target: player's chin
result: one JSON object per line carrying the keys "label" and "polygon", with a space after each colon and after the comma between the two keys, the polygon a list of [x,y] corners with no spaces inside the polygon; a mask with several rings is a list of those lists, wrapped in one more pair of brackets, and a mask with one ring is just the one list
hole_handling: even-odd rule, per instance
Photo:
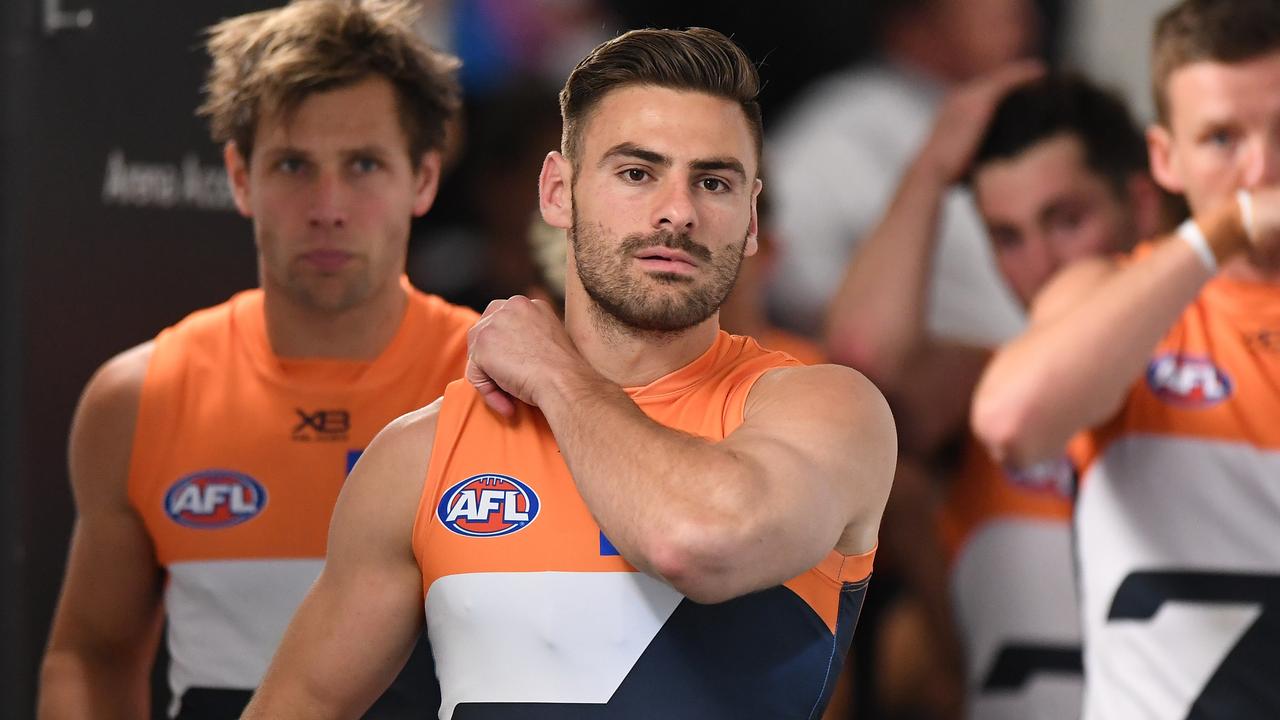
{"label": "player's chin", "polygon": [[316,310],[333,313],[348,310],[359,305],[368,299],[370,294],[367,283],[355,281],[350,277],[328,276],[312,277],[306,282],[300,284],[298,295],[300,295],[306,304]]}
{"label": "player's chin", "polygon": [[658,271],[645,272],[645,277],[649,278],[652,282],[660,286],[688,287],[695,283],[696,278],[689,274],[672,272]]}

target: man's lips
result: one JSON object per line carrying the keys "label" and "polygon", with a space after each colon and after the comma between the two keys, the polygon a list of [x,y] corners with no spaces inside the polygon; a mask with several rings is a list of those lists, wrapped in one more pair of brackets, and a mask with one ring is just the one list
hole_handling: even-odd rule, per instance
{"label": "man's lips", "polygon": [[683,251],[662,247],[651,247],[636,252],[633,257],[640,262],[641,266],[647,270],[651,270],[663,272],[692,273],[697,267],[697,262],[688,254]]}
{"label": "man's lips", "polygon": [[333,249],[318,249],[306,253],[301,256],[302,260],[322,272],[336,272],[346,265],[354,256],[350,253],[345,251]]}

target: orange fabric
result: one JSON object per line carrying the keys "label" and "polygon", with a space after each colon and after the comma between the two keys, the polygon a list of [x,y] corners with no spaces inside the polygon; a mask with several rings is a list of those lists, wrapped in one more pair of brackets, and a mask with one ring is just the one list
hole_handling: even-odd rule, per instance
{"label": "orange fabric", "polygon": [[807,365],[825,364],[829,361],[820,345],[806,338],[778,328],[771,327],[760,336],[759,341],[762,346],[768,349],[783,352]]}
{"label": "orange fabric", "polygon": [[940,534],[950,560],[954,560],[968,538],[985,523],[998,517],[1015,517],[1069,522],[1073,511],[1072,493],[1075,473],[1067,462],[1055,463],[1036,476],[1026,477],[1012,474],[997,465],[977,439],[969,435],[961,465],[949,486],[938,520]]}
{"label": "orange fabric", "polygon": [[[402,322],[388,347],[372,363],[322,359],[280,359],[272,352],[266,331],[261,290],[243,291],[224,304],[196,312],[158,336],[143,387],[129,475],[129,497],[150,532],[160,564],[198,560],[323,557],[331,511],[353,460],[386,423],[439,397],[448,382],[462,375],[466,358],[466,331],[476,322],[476,313],[408,288],[411,296]],[[248,476],[260,485],[266,501],[254,516],[226,527],[186,526],[174,518],[172,493],[185,477],[216,482],[231,476]],[[213,501],[246,503],[253,494],[244,489],[241,496],[211,495]]]}
{"label": "orange fabric", "polygon": [[[520,406],[513,421],[507,421],[488,410],[470,385],[460,381],[449,386],[438,420],[431,460],[414,530],[414,550],[422,571],[425,594],[436,579],[454,574],[478,572],[635,572],[634,568],[619,555],[602,554],[599,528],[577,491],[545,418],[535,408]],[[688,365],[643,387],[626,389],[629,395],[650,418],[667,426],[714,440],[722,440],[742,423],[744,405],[753,383],[768,370],[800,364],[783,354],[762,349],[753,339],[721,333],[708,351]],[[506,464],[518,462],[518,479],[532,488],[539,498],[539,512],[528,525],[513,534],[476,539],[447,530],[437,512],[444,494],[458,483],[477,476],[510,474]],[[848,559],[834,552],[817,567],[785,584],[811,605],[835,632],[841,583],[868,577],[873,553]]]}
{"label": "orange fabric", "polygon": [[[1280,396],[1280,290],[1273,285],[1245,282],[1219,277],[1209,282],[1156,347],[1147,369],[1132,387],[1120,413],[1088,434],[1072,453],[1083,470],[1100,456],[1110,442],[1126,434],[1147,433],[1249,443],[1263,449],[1280,449],[1280,418],[1274,415],[1272,398]],[[1134,258],[1150,250],[1141,247]],[[1224,389],[1228,396],[1215,399]]]}

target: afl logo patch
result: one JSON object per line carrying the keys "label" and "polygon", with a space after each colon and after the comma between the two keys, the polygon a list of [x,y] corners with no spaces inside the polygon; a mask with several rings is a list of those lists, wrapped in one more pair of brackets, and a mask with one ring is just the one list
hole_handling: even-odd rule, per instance
{"label": "afl logo patch", "polygon": [[445,527],[456,534],[472,537],[493,537],[511,534],[524,528],[536,519],[539,509],[539,499],[531,487],[513,477],[497,474],[481,474],[469,477],[454,485],[444,493],[437,507],[437,516]]}
{"label": "afl logo patch", "polygon": [[197,472],[181,478],[165,493],[164,504],[165,512],[174,522],[187,527],[201,529],[216,529],[230,527],[247,521],[260,514],[266,504],[267,497],[264,487],[248,475],[230,470],[211,469]]}
{"label": "afl logo patch", "polygon": [[1217,404],[1230,396],[1233,388],[1230,378],[1219,368],[1206,358],[1179,354],[1166,354],[1153,359],[1147,369],[1146,378],[1149,388],[1160,399],[1169,404],[1194,409],[1206,408]]}

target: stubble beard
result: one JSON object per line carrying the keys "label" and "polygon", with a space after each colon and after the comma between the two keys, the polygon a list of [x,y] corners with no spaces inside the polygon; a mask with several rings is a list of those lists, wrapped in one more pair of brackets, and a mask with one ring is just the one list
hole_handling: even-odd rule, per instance
{"label": "stubble beard", "polygon": [[[745,242],[713,251],[691,239],[688,235],[661,231],[650,234],[635,234],[626,236],[620,246],[616,246],[597,228],[589,229],[580,223],[575,207],[569,234],[575,257],[578,277],[596,309],[605,317],[631,330],[652,333],[676,333],[698,325],[713,315],[725,301],[736,280],[744,254]],[[702,279],[675,273],[647,273],[639,277],[631,266],[635,252],[644,248],[658,246],[681,250],[710,270]],[[654,284],[670,289],[684,289],[671,292],[648,287]]]}

